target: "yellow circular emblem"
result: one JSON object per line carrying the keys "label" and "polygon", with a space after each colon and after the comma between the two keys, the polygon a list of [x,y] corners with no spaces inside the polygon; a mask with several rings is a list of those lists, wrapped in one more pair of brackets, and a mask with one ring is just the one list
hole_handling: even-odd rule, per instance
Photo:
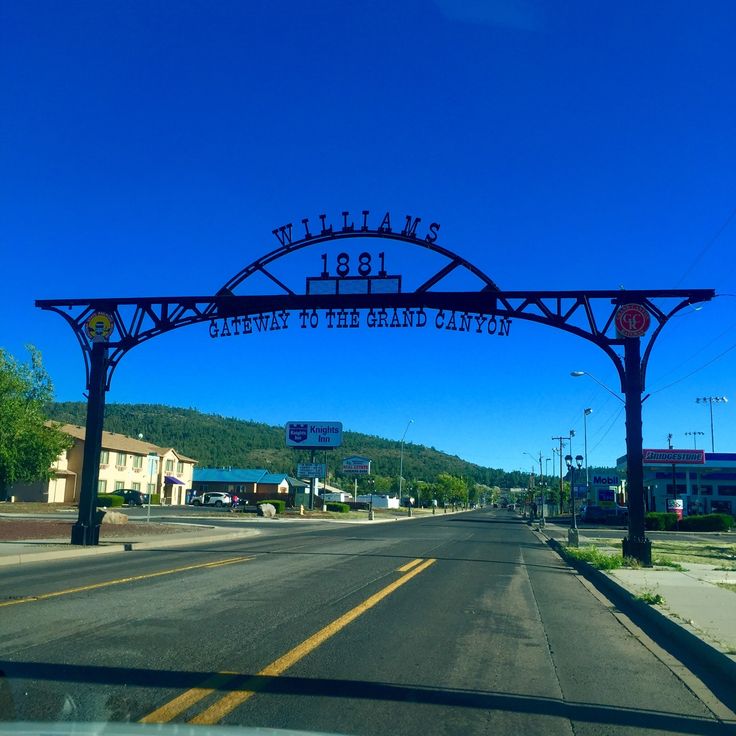
{"label": "yellow circular emblem", "polygon": [[96,312],[87,320],[86,327],[89,337],[94,341],[106,341],[112,333],[114,326],[113,318],[110,314],[102,312]]}

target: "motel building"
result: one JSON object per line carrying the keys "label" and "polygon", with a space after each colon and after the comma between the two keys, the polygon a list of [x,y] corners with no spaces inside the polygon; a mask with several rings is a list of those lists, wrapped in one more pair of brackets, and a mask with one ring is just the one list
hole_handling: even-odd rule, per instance
{"label": "motel building", "polygon": [[[643,453],[644,483],[648,511],[677,511],[678,507],[683,515],[718,513],[736,514],[736,453],[708,453],[702,450],[644,449]],[[619,458],[617,465],[618,469],[626,467],[626,456]]]}
{"label": "motel building", "polygon": [[[185,456],[174,449],[162,447],[121,434],[103,431],[99,470],[98,495],[124,489],[159,495],[161,504],[172,505],[184,504],[187,492],[192,486],[195,460]],[[85,434],[85,428],[76,425],[64,424],[59,429],[73,439],[72,447],[60,455],[52,466],[52,474],[50,480],[26,484],[15,484],[10,492],[15,501],[27,501],[78,504],[81,487]],[[149,457],[157,458],[153,474],[150,474]]]}

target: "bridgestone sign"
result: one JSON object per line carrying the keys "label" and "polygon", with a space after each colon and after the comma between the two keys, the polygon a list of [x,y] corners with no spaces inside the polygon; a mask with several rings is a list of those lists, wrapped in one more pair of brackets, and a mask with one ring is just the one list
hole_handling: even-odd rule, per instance
{"label": "bridgestone sign", "polygon": [[664,449],[643,449],[643,462],[646,464],[705,464],[705,452],[702,450],[686,450]]}

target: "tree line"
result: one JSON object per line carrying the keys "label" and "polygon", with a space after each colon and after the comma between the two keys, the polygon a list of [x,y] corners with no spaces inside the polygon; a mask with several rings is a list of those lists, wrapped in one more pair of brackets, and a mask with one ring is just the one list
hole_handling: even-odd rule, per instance
{"label": "tree line", "polygon": [[[152,404],[113,404],[106,405],[104,425],[105,430],[136,437],[141,433],[145,440],[160,446],[173,448],[198,462],[199,467],[249,467],[295,475],[297,464],[309,461],[309,452],[285,447],[283,427],[202,412],[195,409]],[[52,463],[71,443],[70,438],[47,424],[46,420],[85,426],[87,405],[82,402],[53,402],[53,385],[42,364],[40,353],[29,345],[30,361],[22,364],[0,347],[0,500],[4,499],[13,483],[30,482],[50,477]],[[529,487],[530,473],[481,466],[430,447],[409,442],[404,444],[402,493],[420,499],[431,497],[445,502],[470,503],[491,498],[492,489]],[[325,462],[328,469],[328,484],[353,491],[357,479],[342,472],[342,459],[352,455],[365,455],[373,461],[371,477],[357,477],[358,492],[398,494],[401,442],[347,430],[343,435],[343,446],[317,455],[316,462]]]}

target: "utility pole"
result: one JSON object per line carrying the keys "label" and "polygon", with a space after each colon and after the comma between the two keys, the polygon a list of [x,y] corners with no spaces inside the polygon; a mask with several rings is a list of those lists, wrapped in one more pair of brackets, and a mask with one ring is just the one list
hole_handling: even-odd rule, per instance
{"label": "utility pole", "polygon": [[541,450],[539,452],[539,466],[540,470],[539,474],[541,498],[541,516],[540,525],[543,529],[545,525],[545,485],[546,481],[543,475],[543,469],[542,465],[543,461],[543,456]]}
{"label": "utility pole", "polygon": [[563,448],[566,441],[570,439],[569,436],[561,436],[557,437],[553,437],[550,439],[559,441],[559,497],[560,513],[562,512],[563,504]]}

